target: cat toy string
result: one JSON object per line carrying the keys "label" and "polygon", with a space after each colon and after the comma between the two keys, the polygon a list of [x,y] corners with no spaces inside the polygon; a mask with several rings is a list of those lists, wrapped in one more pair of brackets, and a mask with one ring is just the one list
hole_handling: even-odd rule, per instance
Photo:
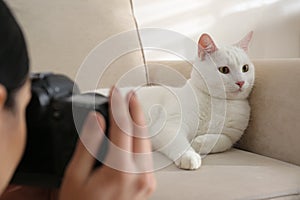
{"label": "cat toy string", "polygon": [[132,12],[135,25],[138,38],[138,40],[141,50],[142,58],[145,70],[146,81],[146,85],[148,86],[152,86],[151,85],[149,77],[149,72],[146,61],[145,54],[142,42],[140,33],[138,25],[137,18],[136,18],[134,9],[133,0],[130,0],[131,9],[131,13]]}

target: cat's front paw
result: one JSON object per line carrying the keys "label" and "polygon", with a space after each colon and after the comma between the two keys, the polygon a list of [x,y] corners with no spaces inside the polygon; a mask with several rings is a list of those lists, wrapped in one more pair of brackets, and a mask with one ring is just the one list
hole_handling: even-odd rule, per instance
{"label": "cat's front paw", "polygon": [[176,166],[182,169],[194,170],[199,168],[201,165],[201,159],[200,155],[193,151],[188,151],[184,153],[179,159],[175,161]]}

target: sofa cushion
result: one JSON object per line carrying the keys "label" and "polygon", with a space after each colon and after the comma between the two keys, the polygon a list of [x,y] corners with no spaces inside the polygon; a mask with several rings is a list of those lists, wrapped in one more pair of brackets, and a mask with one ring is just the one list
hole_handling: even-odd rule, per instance
{"label": "sofa cushion", "polygon": [[[122,32],[131,31],[122,42],[130,42],[131,46],[136,47],[136,51],[130,52],[125,55],[116,55],[115,59],[109,66],[103,75],[94,72],[105,64],[99,59],[92,62],[93,67],[87,74],[87,83],[92,78],[99,79],[98,85],[102,87],[109,87],[116,83],[122,75],[129,71],[134,67],[143,65],[142,58],[132,11],[130,1],[114,0],[107,1],[101,0],[63,0],[39,1],[41,0],[5,0],[17,18],[25,33],[31,58],[31,66],[33,71],[51,71],[65,74],[74,79],[86,56],[99,44]],[[145,82],[146,80],[145,71],[140,70],[136,75],[136,79],[128,78],[128,84],[136,84],[137,80]],[[110,53],[116,51],[120,45],[119,41],[108,46],[106,52]],[[90,88],[84,84],[80,86],[85,90]]]}
{"label": "sofa cushion", "polygon": [[211,154],[204,158],[202,167],[195,171],[188,171],[179,169],[173,165],[156,172],[156,176],[158,185],[157,190],[151,199],[160,200],[165,199],[180,200],[211,199],[215,200],[240,199],[290,199],[299,199],[300,189],[300,167],[273,159],[237,149],[233,149],[227,152],[216,154]]}

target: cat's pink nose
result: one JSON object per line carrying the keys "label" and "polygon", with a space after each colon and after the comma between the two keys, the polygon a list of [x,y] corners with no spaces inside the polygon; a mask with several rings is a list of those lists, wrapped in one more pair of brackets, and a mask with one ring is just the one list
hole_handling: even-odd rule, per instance
{"label": "cat's pink nose", "polygon": [[241,88],[242,88],[245,82],[243,81],[239,81],[235,83],[240,87]]}

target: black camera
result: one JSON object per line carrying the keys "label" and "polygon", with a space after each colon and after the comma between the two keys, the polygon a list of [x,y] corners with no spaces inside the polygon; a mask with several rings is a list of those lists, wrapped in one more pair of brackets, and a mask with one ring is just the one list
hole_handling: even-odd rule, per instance
{"label": "black camera", "polygon": [[[15,184],[40,186],[54,188],[60,186],[64,173],[66,167],[72,156],[78,140],[81,129],[87,116],[90,111],[96,111],[101,113],[105,119],[106,123],[106,134],[109,126],[108,113],[108,101],[107,97],[94,93],[80,94],[78,87],[71,79],[63,75],[48,73],[40,73],[36,74],[32,74],[31,80],[32,84],[32,97],[26,111],[27,129],[27,142],[24,154],[20,163],[12,179],[11,183]],[[108,149],[108,144],[107,139],[104,139],[99,149],[98,159],[103,160]],[[98,160],[96,166],[102,165]]]}

